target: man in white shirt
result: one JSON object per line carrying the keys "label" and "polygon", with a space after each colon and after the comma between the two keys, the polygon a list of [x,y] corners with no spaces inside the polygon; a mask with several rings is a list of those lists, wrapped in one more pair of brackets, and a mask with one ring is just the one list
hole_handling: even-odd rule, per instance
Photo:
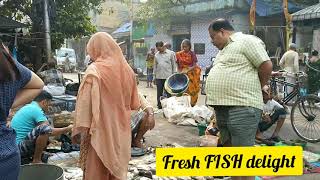
{"label": "man in white shirt", "polygon": [[155,80],[157,88],[157,105],[159,109],[162,109],[160,98],[163,94],[164,88],[164,84],[167,78],[176,72],[177,72],[176,67],[177,67],[176,62],[176,58],[175,53],[173,53],[165,47],[163,42],[161,41],[156,43],[156,47],[158,51],[155,55],[154,66],[154,72]]}
{"label": "man in white shirt", "polygon": [[171,47],[172,49],[172,47],[170,43],[168,42],[167,41],[164,45],[166,48],[167,49],[172,51]]}
{"label": "man in white shirt", "polygon": [[297,73],[299,70],[299,56],[297,52],[296,51],[296,44],[292,43],[289,46],[289,50],[285,53],[284,54],[281,59],[279,64],[281,68],[287,71],[288,72],[293,73]]}
{"label": "man in white shirt", "polygon": [[[296,51],[296,44],[292,43],[289,46],[289,50],[285,53],[284,54],[281,59],[279,64],[281,68],[287,72],[291,73],[287,75],[286,78],[287,81],[293,84],[295,84],[296,80],[294,73],[300,72],[299,71],[299,56],[297,52]],[[293,87],[288,87],[288,89],[286,93],[289,93],[293,91]]]}
{"label": "man in white shirt", "polygon": [[271,97],[270,93],[269,88],[263,88],[262,92],[263,96],[264,105],[263,107],[262,120],[258,125],[258,129],[256,135],[256,139],[259,140],[263,140],[263,132],[270,128],[276,121],[277,123],[276,127],[272,135],[269,139],[273,141],[279,142],[281,140],[278,135],[281,128],[285,120],[287,112],[286,112],[285,108]]}

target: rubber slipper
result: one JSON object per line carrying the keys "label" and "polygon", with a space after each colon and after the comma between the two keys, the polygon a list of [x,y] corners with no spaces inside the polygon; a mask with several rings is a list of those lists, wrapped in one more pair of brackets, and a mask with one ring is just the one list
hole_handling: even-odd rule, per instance
{"label": "rubber slipper", "polygon": [[275,144],[275,142],[265,139],[261,141],[263,142],[263,143],[269,146],[274,146]]}
{"label": "rubber slipper", "polygon": [[131,147],[131,157],[137,157],[145,155],[145,150],[142,148],[135,147]]}
{"label": "rubber slipper", "polygon": [[256,138],[255,141],[255,143],[260,144],[263,142],[261,140]]}
{"label": "rubber slipper", "polygon": [[279,136],[275,136],[270,138],[269,139],[269,140],[277,142],[280,142],[281,140]]}
{"label": "rubber slipper", "polygon": [[275,142],[265,139],[256,138],[256,142],[260,144],[259,142],[263,143],[261,144],[266,144],[268,146],[274,146],[275,144]]}

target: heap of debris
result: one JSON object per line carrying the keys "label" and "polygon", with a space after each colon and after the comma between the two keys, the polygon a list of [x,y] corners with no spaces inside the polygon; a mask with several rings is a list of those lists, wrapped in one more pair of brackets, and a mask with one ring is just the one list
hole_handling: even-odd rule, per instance
{"label": "heap of debris", "polygon": [[[135,157],[131,159],[129,163],[128,170],[127,179],[130,180],[148,180],[152,179],[157,180],[211,180],[218,179],[223,180],[232,179],[229,177],[160,177],[156,176],[156,159],[155,152],[157,147],[149,147],[146,151],[146,155],[139,157]],[[67,167],[63,165],[70,165],[70,163],[62,163],[61,160],[67,158],[61,154],[59,155],[61,159],[53,161],[53,157],[51,163],[58,165],[64,168],[64,178],[67,180],[81,180],[83,176],[83,172],[80,168],[76,167]],[[161,148],[174,147],[181,147],[180,145],[176,144],[164,144],[166,145],[157,146]],[[75,153],[74,152],[73,157],[68,159],[71,160],[69,161],[74,160]]]}

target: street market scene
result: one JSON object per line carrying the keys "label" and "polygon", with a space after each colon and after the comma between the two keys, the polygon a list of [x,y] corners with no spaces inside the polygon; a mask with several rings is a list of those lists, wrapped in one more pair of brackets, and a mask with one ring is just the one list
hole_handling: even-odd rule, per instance
{"label": "street market scene", "polygon": [[[216,180],[271,180],[320,179],[320,0],[72,0],[0,0],[0,141],[0,180],[126,180],[193,180]],[[295,147],[302,147],[303,163],[301,176],[273,176],[269,175],[235,176],[230,168],[230,174],[206,176],[157,176],[156,163],[156,148],[179,148],[200,147],[217,148],[236,147]]]}

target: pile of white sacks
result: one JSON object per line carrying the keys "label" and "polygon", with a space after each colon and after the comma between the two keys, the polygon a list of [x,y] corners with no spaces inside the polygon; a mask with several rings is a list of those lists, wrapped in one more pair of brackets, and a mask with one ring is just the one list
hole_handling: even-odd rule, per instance
{"label": "pile of white sacks", "polygon": [[186,125],[197,126],[198,123],[205,124],[205,122],[210,122],[211,118],[214,112],[207,107],[203,105],[201,106],[197,106],[191,107],[190,102],[191,98],[188,96],[174,97],[176,96],[168,98],[162,100],[161,102],[163,109],[164,114],[168,121],[178,125]]}

